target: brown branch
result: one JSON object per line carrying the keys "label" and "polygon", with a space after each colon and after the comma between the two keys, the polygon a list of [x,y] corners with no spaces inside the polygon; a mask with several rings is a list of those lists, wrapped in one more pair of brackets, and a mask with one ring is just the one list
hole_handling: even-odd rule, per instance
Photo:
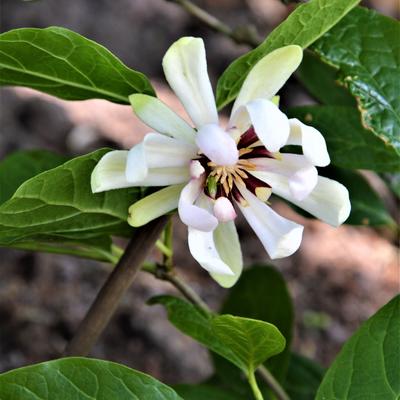
{"label": "brown branch", "polygon": [[229,37],[237,43],[240,44],[245,44],[255,48],[260,44],[260,40],[254,26],[244,26],[233,29],[203,9],[194,4],[189,0],[165,0],[167,1],[175,3],[179,5],[190,14],[212,29]]}
{"label": "brown branch", "polygon": [[79,327],[75,335],[65,348],[64,355],[69,356],[83,356],[87,355],[105,328],[117,307],[122,297],[133,281],[137,273],[145,259],[157,240],[166,224],[168,217],[164,216],[136,230],[135,234],[130,241],[122,257],[104,284]]}

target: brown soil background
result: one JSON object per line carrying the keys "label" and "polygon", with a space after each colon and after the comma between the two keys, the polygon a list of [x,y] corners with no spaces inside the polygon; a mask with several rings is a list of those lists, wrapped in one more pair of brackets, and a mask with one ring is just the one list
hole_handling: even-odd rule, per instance
{"label": "brown soil background", "polygon": [[[281,213],[305,224],[304,239],[300,250],[292,257],[275,263],[287,280],[296,311],[295,349],[327,366],[335,356],[344,342],[359,325],[399,291],[398,248],[389,232],[363,227],[342,226],[336,230],[322,223],[303,219],[282,203],[276,201],[275,206]],[[5,0],[0,2],[2,10],[1,32],[17,27],[65,26],[103,44],[130,66],[151,76],[162,98],[176,109],[182,111],[181,107],[164,83],[160,63],[163,54],[173,41],[184,34],[205,37],[211,78],[214,82],[233,58],[246,51],[246,47],[234,45],[231,41],[203,27],[175,5],[162,0],[122,0],[115,2],[108,0],[44,0],[32,2]],[[108,267],[99,263],[67,257],[0,249],[0,372],[21,366],[58,357],[107,276]],[[104,101],[64,102],[28,89],[1,89],[0,140],[0,159],[18,149],[45,148],[74,155],[83,154],[104,145],[127,148],[140,140],[146,129],[132,114],[129,107],[114,105]],[[145,306],[145,301],[153,295],[175,292],[169,285],[141,272],[93,351],[92,356],[116,361],[151,374],[168,383],[197,382],[211,374],[211,365],[206,351],[169,325],[161,308]],[[209,0],[197,2],[232,26],[252,22],[263,37],[291,11],[276,0]],[[175,244],[176,262],[181,272],[208,303],[216,310],[226,294],[193,260],[187,250],[186,230],[177,220]],[[246,264],[257,262],[270,263],[258,240],[241,218],[238,223]],[[312,101],[293,78],[282,93],[282,105],[303,104]],[[398,1],[380,0],[368,4],[389,15],[398,16]],[[394,211],[393,200],[386,195],[385,199]]]}

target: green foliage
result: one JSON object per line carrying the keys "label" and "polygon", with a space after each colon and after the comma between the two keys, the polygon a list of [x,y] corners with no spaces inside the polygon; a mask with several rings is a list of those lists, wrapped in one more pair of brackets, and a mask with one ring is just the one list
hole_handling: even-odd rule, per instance
{"label": "green foliage", "polygon": [[265,322],[247,318],[236,317],[231,315],[206,315],[191,304],[181,299],[170,296],[159,296],[150,300],[150,304],[161,304],[165,306],[168,312],[168,317],[170,321],[177,329],[190,336],[210,349],[230,361],[238,367],[247,375],[253,373],[256,368],[267,359],[283,351],[285,344],[285,339],[274,325]]}
{"label": "green foliage", "polygon": [[347,88],[356,99],[361,113],[363,125],[389,146],[393,147],[400,155],[400,40],[400,26],[399,22],[362,7],[357,7],[322,38],[312,46],[312,50],[324,61],[338,70],[338,81]]}
{"label": "green foliage", "polygon": [[390,400],[398,400],[400,396],[400,381],[399,377],[400,365],[400,294],[393,299],[362,325],[360,329],[348,340],[327,372],[317,393],[316,400],[353,400],[357,399]]}
{"label": "green foliage", "polygon": [[288,113],[290,117],[295,117],[317,128],[324,136],[327,143],[332,164],[345,168],[356,169],[368,169],[381,172],[391,172],[400,170],[400,161],[399,156],[393,144],[383,138],[376,135],[372,131],[361,126],[359,113],[355,108],[335,106],[305,106],[290,109]]}
{"label": "green foliage", "polygon": [[63,163],[67,160],[67,157],[63,156],[44,150],[27,150],[25,151],[17,151],[0,161],[0,205],[10,198],[16,190],[23,182],[36,175],[42,172],[56,167]]}
{"label": "green foliage", "polygon": [[228,390],[207,384],[187,385],[175,385],[174,387],[175,391],[186,400],[243,400],[243,397],[235,394]]}
{"label": "green foliage", "polygon": [[218,108],[221,108],[233,101],[237,95],[247,75],[253,66],[263,57],[277,48],[292,44],[296,44],[304,48],[310,45],[330,29],[354,7],[358,4],[360,0],[310,0],[308,3],[301,5],[282,23],[267,37],[265,41],[256,48],[233,62],[226,70],[221,77],[218,82],[216,95]]}
{"label": "green foliage", "polygon": [[161,400],[183,400],[172,389],[151,377],[122,365],[106,361],[83,358],[66,358],[34,365],[14,370],[0,375],[0,398],[10,400],[63,400],[67,399],[82,400],[109,400],[113,399],[124,400],[142,399]]}
{"label": "green foliage", "polygon": [[[286,339],[286,346],[284,351],[268,360],[265,364],[278,380],[282,381],[286,374],[290,353],[290,347],[292,336],[294,315],[292,302],[282,275],[272,266],[256,266],[245,270],[237,284],[231,289],[226,300],[223,305],[221,312],[264,321],[275,325]],[[220,367],[222,363],[217,363]]]}
{"label": "green foliage", "polygon": [[295,353],[292,353],[290,359],[288,372],[284,386],[290,398],[297,400],[315,400],[316,393],[324,375],[324,370],[319,365],[307,358]]}
{"label": "green foliage", "polygon": [[132,230],[126,222],[128,206],[143,195],[140,188],[124,189],[95,194],[91,193],[90,182],[90,175],[95,165],[109,149],[102,149],[84,156],[78,157],[60,166],[35,176],[22,184],[11,198],[0,206],[0,246],[11,245],[21,242],[43,241],[48,242],[91,240],[111,235],[127,236],[132,234]]}
{"label": "green foliage", "polygon": [[134,93],[142,93],[154,95],[154,91],[149,81],[143,74],[128,68],[118,59],[102,46],[67,29],[58,27],[50,27],[45,29],[27,28],[16,29],[0,35],[0,85],[13,85],[30,87],[67,100],[80,100],[96,98],[104,99],[119,103],[129,103],[128,96]]}
{"label": "green foliage", "polygon": [[395,223],[388,212],[381,198],[370,185],[366,179],[359,172],[355,171],[346,170],[338,168],[334,168],[330,177],[344,184],[349,191],[351,206],[351,213],[346,223],[354,225],[369,225],[373,226],[382,225],[394,225]]}

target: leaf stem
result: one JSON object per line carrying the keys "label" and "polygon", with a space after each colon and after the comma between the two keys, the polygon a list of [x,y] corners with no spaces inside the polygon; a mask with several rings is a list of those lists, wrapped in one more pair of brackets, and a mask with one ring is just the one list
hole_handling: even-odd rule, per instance
{"label": "leaf stem", "polygon": [[229,37],[237,43],[240,44],[245,44],[255,48],[260,44],[260,40],[254,26],[244,26],[233,29],[223,22],[203,9],[194,4],[188,0],[165,0],[167,1],[175,3],[179,5],[190,14],[212,29]]}
{"label": "leaf stem", "polygon": [[136,230],[121,258],[104,284],[79,327],[75,335],[65,348],[64,355],[69,356],[84,356],[88,354],[94,344],[105,328],[117,307],[122,297],[133,281],[137,272],[163,230],[167,222],[167,217],[161,217]]}
{"label": "leaf stem", "polygon": [[257,370],[257,371],[262,379],[266,382],[269,387],[274,393],[277,399],[280,400],[290,400],[290,398],[280,384],[271,373],[264,365],[260,365]]}
{"label": "leaf stem", "polygon": [[259,388],[256,380],[254,371],[253,371],[248,374],[248,382],[253,392],[254,398],[257,400],[264,400],[263,396]]}

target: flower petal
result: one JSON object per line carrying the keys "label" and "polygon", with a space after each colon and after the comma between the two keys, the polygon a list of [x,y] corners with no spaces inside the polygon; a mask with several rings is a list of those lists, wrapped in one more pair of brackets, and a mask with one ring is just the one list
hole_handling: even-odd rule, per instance
{"label": "flower petal", "polygon": [[188,243],[190,252],[196,261],[205,269],[209,272],[214,274],[218,277],[222,275],[229,277],[235,278],[235,274],[231,269],[221,258],[215,246],[213,232],[204,232],[191,227],[188,227]]}
{"label": "flower petal", "polygon": [[263,99],[256,99],[239,108],[230,121],[230,125],[239,128],[241,132],[245,132],[252,124],[258,137],[267,149],[272,152],[279,151],[280,148],[285,145],[288,139],[290,131],[289,121],[285,114],[271,101]]}
{"label": "flower petal", "polygon": [[127,164],[128,151],[118,150],[116,151],[111,151],[105,154],[98,162],[91,175],[91,188],[93,193],[96,193],[114,189],[124,188],[133,186],[132,183],[128,182],[125,175],[126,164]]}
{"label": "flower petal", "polygon": [[[191,159],[196,156],[197,150],[196,146],[156,133],[150,133],[145,136],[143,141],[135,146],[129,151],[126,169],[126,179],[133,184],[138,185],[141,183],[145,186],[165,186],[170,184],[186,182],[189,178],[189,167]],[[164,182],[158,182],[158,177],[167,179],[168,176],[172,177]],[[156,183],[150,185],[153,181]]]}
{"label": "flower petal", "polygon": [[299,247],[302,239],[303,227],[295,223],[280,216],[268,206],[262,202],[245,188],[239,187],[240,191],[242,195],[248,203],[248,206],[244,206],[239,203],[238,204],[244,216],[259,238],[270,257],[274,259],[286,257],[292,255]]}
{"label": "flower petal", "polygon": [[205,50],[203,40],[199,38],[189,37],[183,37],[174,43],[167,51],[163,59],[163,67],[166,78],[169,84],[179,98],[183,105],[196,126],[200,127],[206,124],[214,123],[218,123],[218,116],[211,84],[208,76]]}
{"label": "flower petal", "polygon": [[179,216],[183,223],[197,230],[205,232],[209,232],[215,229],[218,224],[217,218],[208,211],[209,205],[200,203],[204,182],[204,177],[197,179],[191,179],[189,183],[183,188],[179,199],[178,208]]}
{"label": "flower petal", "polygon": [[271,99],[285,83],[301,63],[303,54],[301,47],[294,45],[279,48],[268,54],[259,61],[256,64],[251,70],[244,82],[237,98],[234,104],[231,115],[232,115],[242,106],[253,100],[261,98],[266,99]]}
{"label": "flower petal", "polygon": [[225,223],[220,223],[214,231],[214,242],[219,255],[225,264],[227,264],[234,275],[230,275],[214,273],[212,271],[211,275],[222,287],[227,288],[231,287],[236,283],[240,276],[243,268],[243,261],[239,239],[234,222],[230,221]]}
{"label": "flower petal", "polygon": [[136,227],[142,226],[155,219],[177,208],[180,194],[184,186],[183,183],[179,185],[173,185],[162,189],[148,196],[147,196],[133,204],[129,208],[128,222],[131,226]]}
{"label": "flower petal", "polygon": [[281,154],[280,159],[264,158],[250,159],[249,161],[253,163],[257,169],[251,174],[269,184],[274,192],[277,185],[282,181],[288,186],[291,194],[296,200],[303,200],[310,194],[317,184],[318,180],[318,171],[308,159],[302,155],[290,154]]}
{"label": "flower petal", "polygon": [[215,202],[213,207],[214,213],[219,222],[227,222],[235,219],[237,215],[233,206],[231,202],[228,198],[224,197],[219,197]]}
{"label": "flower petal", "polygon": [[318,130],[311,126],[306,125],[297,119],[289,119],[290,127],[290,135],[286,144],[301,145],[303,150],[303,154],[316,166],[326,166],[330,163],[330,159],[324,137]]}
{"label": "flower petal", "polygon": [[157,98],[148,95],[140,94],[134,94],[129,97],[134,112],[144,123],[159,133],[166,135],[194,144],[196,131],[164,103]]}
{"label": "flower petal", "polygon": [[224,166],[234,165],[238,161],[239,155],[235,140],[225,131],[216,124],[209,124],[200,128],[196,137],[196,143],[202,152],[212,161],[218,165],[226,165]]}

